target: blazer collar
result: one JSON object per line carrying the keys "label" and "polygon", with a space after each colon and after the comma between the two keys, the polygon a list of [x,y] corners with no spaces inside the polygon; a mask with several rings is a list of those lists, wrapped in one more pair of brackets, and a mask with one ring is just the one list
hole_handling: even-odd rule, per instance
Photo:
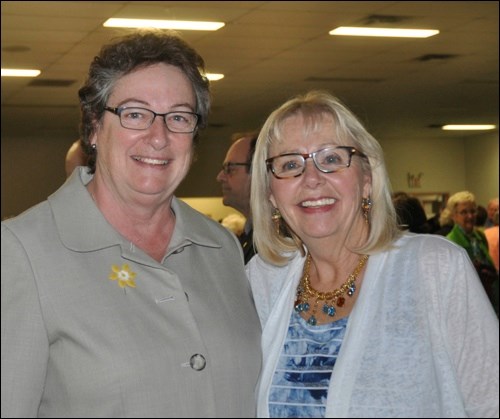
{"label": "blazer collar", "polygon": [[[119,245],[125,248],[129,248],[131,243],[118,233],[106,220],[87,191],[86,186],[92,179],[93,175],[87,173],[87,168],[81,167],[70,176],[62,187],[47,199],[52,209],[56,226],[62,242],[66,247],[74,251],[85,252],[98,250],[113,246]],[[211,247],[222,247],[219,235],[213,233],[212,221],[195,210],[182,201],[174,197],[171,207],[176,216],[176,223],[171,241],[168,248],[167,255],[189,245],[197,245]]]}

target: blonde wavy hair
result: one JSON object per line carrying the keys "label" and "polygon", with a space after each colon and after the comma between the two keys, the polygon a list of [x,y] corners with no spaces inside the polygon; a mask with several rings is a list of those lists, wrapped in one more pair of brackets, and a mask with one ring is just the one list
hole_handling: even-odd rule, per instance
{"label": "blonde wavy hair", "polygon": [[471,203],[476,207],[476,199],[474,194],[469,191],[459,191],[449,197],[447,201],[446,206],[440,215],[439,221],[441,226],[448,225],[452,225],[453,221],[452,217],[458,204],[463,203]]}

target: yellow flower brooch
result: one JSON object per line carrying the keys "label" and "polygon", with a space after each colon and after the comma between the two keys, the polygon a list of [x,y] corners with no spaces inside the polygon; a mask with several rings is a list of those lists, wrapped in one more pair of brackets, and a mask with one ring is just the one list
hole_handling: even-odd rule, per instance
{"label": "yellow flower brooch", "polygon": [[134,280],[136,273],[132,272],[128,264],[123,264],[121,268],[115,264],[111,266],[112,271],[109,276],[109,280],[117,280],[118,284],[121,288],[125,288],[127,286],[134,288],[136,287]]}

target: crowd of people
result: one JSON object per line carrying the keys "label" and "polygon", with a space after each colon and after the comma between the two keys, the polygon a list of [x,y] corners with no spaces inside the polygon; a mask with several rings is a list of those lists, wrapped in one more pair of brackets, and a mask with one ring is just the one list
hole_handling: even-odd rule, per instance
{"label": "crowd of people", "polygon": [[236,233],[183,203],[174,194],[190,169],[201,130],[206,127],[212,98],[203,58],[175,32],[150,30],[133,32],[102,47],[90,65],[85,83],[80,89],[81,137],[67,153],[67,181],[48,199],[20,215],[2,222],[1,301],[1,417],[416,417],[499,417],[498,237],[498,198],[487,204],[485,225],[477,227],[477,204],[473,193],[462,191],[450,196],[441,217],[450,227],[439,235],[417,199],[404,193],[392,194],[382,148],[351,110],[330,92],[313,90],[293,97],[274,109],[258,131],[235,135],[217,176],[225,205],[238,209],[247,222]]}
{"label": "crowd of people", "polygon": [[[473,193],[465,190],[454,193],[447,199],[446,204],[442,211],[434,217],[428,219],[423,206],[419,199],[404,192],[393,193],[393,202],[397,215],[400,228],[415,233],[422,233],[442,235],[465,249],[477,271],[478,275],[493,306],[498,316],[499,310],[499,273],[498,260],[499,256],[498,245],[498,198],[491,198],[486,209],[478,204]],[[439,219],[439,225],[432,221]]]}

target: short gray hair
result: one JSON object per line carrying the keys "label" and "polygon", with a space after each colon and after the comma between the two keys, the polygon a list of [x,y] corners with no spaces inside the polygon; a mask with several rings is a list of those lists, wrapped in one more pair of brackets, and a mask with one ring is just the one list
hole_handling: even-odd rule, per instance
{"label": "short gray hair", "polygon": [[89,156],[89,165],[91,174],[95,171],[95,165],[96,151],[90,147],[89,140],[95,132],[104,112],[108,100],[118,80],[138,68],[145,67],[159,63],[164,63],[178,67],[187,77],[191,81],[196,98],[196,113],[200,115],[197,128],[194,135],[195,142],[199,133],[198,128],[206,127],[211,100],[208,78],[206,78],[203,58],[174,31],[147,29],[137,31],[103,46],[99,54],[91,63],[86,81],[79,91],[81,114],[80,134],[84,150]]}

